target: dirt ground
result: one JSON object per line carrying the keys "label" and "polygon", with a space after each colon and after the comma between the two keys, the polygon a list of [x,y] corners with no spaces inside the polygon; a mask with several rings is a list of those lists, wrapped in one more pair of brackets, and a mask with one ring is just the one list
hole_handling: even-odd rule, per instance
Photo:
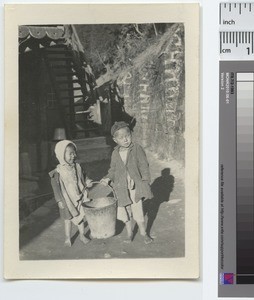
{"label": "dirt ground", "polygon": [[[153,243],[146,245],[140,235],[135,224],[133,224],[134,230],[134,238],[133,242],[129,244],[123,243],[126,234],[126,230],[119,221],[117,222],[116,233],[113,237],[106,239],[92,239],[88,245],[81,244],[76,227],[72,229],[72,248],[64,247],[64,231],[63,222],[60,218],[58,208],[53,198],[48,201],[20,223],[20,260],[82,259],[105,258],[105,259],[116,258],[164,258],[183,257],[185,249],[184,222],[184,170],[176,161],[166,162],[161,161],[152,154],[148,152],[147,154],[150,165],[150,169],[152,180],[151,186],[155,198],[144,202],[144,208],[146,215],[147,231],[154,239]],[[84,165],[90,178],[97,180],[101,179],[106,173],[110,162],[105,160]],[[109,193],[108,188],[105,188],[101,186],[93,191],[95,198],[100,193],[104,196]],[[86,227],[88,237],[90,233],[88,227]]]}

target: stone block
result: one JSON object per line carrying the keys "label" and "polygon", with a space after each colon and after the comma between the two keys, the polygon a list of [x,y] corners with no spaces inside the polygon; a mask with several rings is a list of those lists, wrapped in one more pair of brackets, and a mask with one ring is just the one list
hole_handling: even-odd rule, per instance
{"label": "stone block", "polygon": [[176,74],[174,70],[173,70],[169,67],[164,70],[164,75],[165,73],[166,78],[175,78],[176,76]]}
{"label": "stone block", "polygon": [[174,88],[179,86],[179,81],[175,80],[170,80],[166,81],[166,84],[167,88],[173,88],[174,86]]}
{"label": "stone block", "polygon": [[180,60],[183,59],[183,55],[185,55],[181,52],[176,51],[173,55],[174,59]]}

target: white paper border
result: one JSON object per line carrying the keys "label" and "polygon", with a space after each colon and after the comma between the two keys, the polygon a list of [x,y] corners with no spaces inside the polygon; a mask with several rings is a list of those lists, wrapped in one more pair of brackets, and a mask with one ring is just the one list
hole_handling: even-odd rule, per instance
{"label": "white paper border", "polygon": [[[198,179],[199,172],[198,168],[199,162],[198,154],[199,136],[199,114],[198,110],[199,86],[199,4],[176,4],[108,5],[76,5],[72,4],[58,5],[32,5],[6,5],[5,10],[5,154],[5,237],[4,241],[5,267],[4,273],[5,277],[10,279],[29,278],[86,278],[93,279],[116,278],[197,278],[199,274],[198,215],[198,196],[199,192]],[[185,249],[185,258],[153,259],[72,260],[46,261],[19,261],[19,231],[18,208],[18,25],[27,24],[58,24],[133,23],[139,23],[162,22],[183,22],[185,26],[185,36],[186,100],[185,104],[186,112],[186,129],[185,133],[186,145],[185,202],[186,215],[185,226],[186,230]]]}

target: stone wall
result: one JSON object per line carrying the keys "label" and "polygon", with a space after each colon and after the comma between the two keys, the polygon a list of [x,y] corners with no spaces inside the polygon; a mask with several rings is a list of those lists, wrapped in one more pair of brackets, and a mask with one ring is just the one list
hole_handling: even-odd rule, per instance
{"label": "stone wall", "polygon": [[184,128],[185,124],[184,105],[185,94],[184,45],[184,28],[183,24],[174,24],[166,34],[160,39],[156,45],[150,47],[133,62],[133,67],[128,69],[119,76],[117,82],[124,98],[124,103],[125,111],[131,116],[135,117],[136,123],[133,132],[134,139],[147,148],[158,155],[159,158],[168,160],[175,159],[184,162],[185,149],[184,144]]}

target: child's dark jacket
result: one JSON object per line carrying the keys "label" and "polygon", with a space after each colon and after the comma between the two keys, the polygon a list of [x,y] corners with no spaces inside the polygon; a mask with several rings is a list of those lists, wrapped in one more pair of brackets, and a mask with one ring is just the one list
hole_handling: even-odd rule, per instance
{"label": "child's dark jacket", "polygon": [[127,158],[126,165],[124,165],[119,153],[119,146],[116,146],[112,154],[110,168],[106,177],[113,181],[113,187],[115,191],[118,202],[118,206],[126,206],[132,203],[130,199],[129,194],[127,183],[127,172],[132,180],[134,181],[136,193],[135,194],[135,201],[137,202],[141,199],[151,199],[153,196],[150,186],[150,178],[149,165],[147,160],[146,155],[142,147],[136,143],[132,143],[130,146]]}
{"label": "child's dark jacket", "polygon": [[79,214],[76,211],[75,207],[74,206],[72,211],[71,213],[67,207],[67,205],[61,191],[59,174],[55,169],[49,173],[51,184],[54,193],[54,197],[57,203],[62,201],[64,208],[59,210],[60,212],[62,217],[67,220],[72,218]]}
{"label": "child's dark jacket", "polygon": [[58,172],[55,169],[49,173],[51,180],[51,185],[53,189],[55,201],[58,203],[58,202],[62,202],[64,209],[60,209],[61,216],[65,219],[70,219],[78,215],[78,213],[75,207],[74,206],[70,209],[68,209],[66,202],[62,194],[61,188],[60,185],[60,176]]}
{"label": "child's dark jacket", "polygon": [[[60,210],[61,217],[65,219],[71,219],[74,217],[78,216],[80,213],[75,205],[70,201],[66,202],[66,200],[63,195],[63,191],[62,190],[63,186],[62,184],[62,189],[60,183],[61,179],[60,175],[57,170],[57,168],[48,173],[51,179],[51,185],[54,193],[54,197],[56,202],[62,202],[64,208]],[[76,163],[76,169],[78,165],[79,167],[81,177],[81,181],[84,187],[86,187],[85,178],[85,174],[84,176],[83,171],[79,164]]]}

